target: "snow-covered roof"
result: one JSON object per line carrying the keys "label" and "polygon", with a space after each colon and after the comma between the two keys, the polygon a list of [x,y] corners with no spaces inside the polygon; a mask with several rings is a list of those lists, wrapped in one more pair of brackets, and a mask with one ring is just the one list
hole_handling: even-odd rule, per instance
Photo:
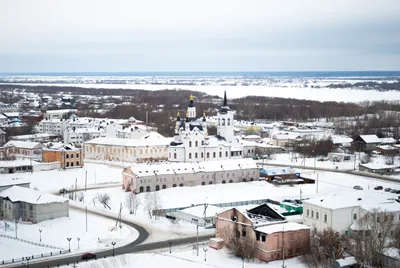
{"label": "snow-covered roof", "polygon": [[349,266],[352,265],[357,264],[357,260],[352,256],[348,257],[346,257],[341,259],[337,259],[336,261],[340,266],[341,267]]}
{"label": "snow-covered roof", "polygon": [[390,212],[399,212],[400,210],[400,204],[394,201],[390,203],[374,204],[369,204],[361,205],[361,208],[367,211],[372,212],[375,210],[383,212],[385,211]]}
{"label": "snow-covered roof", "polygon": [[23,159],[25,160],[20,160],[4,161],[0,161],[0,167],[11,167],[26,166],[39,165],[39,163],[35,161],[31,161],[30,159]]}
{"label": "snow-covered roof", "polygon": [[142,139],[146,139],[150,140],[155,139],[165,138],[165,137],[157,132],[151,131],[153,132],[151,132],[147,134],[140,138]]}
{"label": "snow-covered roof", "polygon": [[47,147],[43,148],[43,150],[48,151],[63,151],[72,152],[76,152],[82,150],[79,148],[77,148],[71,144],[65,144],[61,142],[57,143],[49,143]]}
{"label": "snow-covered roof", "polygon": [[271,176],[276,175],[294,174],[298,173],[296,171],[296,170],[290,167],[272,167],[274,168],[261,169],[261,173]]}
{"label": "snow-covered roof", "polygon": [[384,248],[383,253],[384,251],[384,255],[388,256],[395,259],[400,260],[400,249],[394,247],[390,247],[388,248]]}
{"label": "snow-covered roof", "polygon": [[389,169],[395,169],[400,168],[400,165],[387,165],[383,163],[367,163],[365,164],[360,164],[360,166],[362,166],[372,170]]}
{"label": "snow-covered roof", "polygon": [[38,138],[47,138],[56,136],[57,135],[46,133],[37,133],[35,134],[21,135],[11,136],[10,138],[13,140],[24,140]]}
{"label": "snow-covered roof", "polygon": [[12,140],[8,142],[3,146],[6,147],[15,147],[19,148],[32,149],[39,148],[39,149],[43,147],[43,144],[42,144],[38,142],[22,141],[16,140]]}
{"label": "snow-covered roof", "polygon": [[358,206],[370,204],[374,204],[393,203],[392,196],[382,192],[380,193],[368,191],[358,190],[354,190],[352,191],[345,191],[323,195],[318,196],[307,200],[303,200],[303,205],[309,204],[329,209],[338,209]]}
{"label": "snow-covered roof", "polygon": [[78,134],[84,133],[82,134],[89,133],[100,133],[105,132],[105,130],[101,128],[77,128],[75,129],[69,128],[66,130],[70,133],[80,133]]}
{"label": "snow-covered roof", "polygon": [[59,203],[63,203],[69,200],[52,194],[47,193],[43,193],[32,189],[18,186],[13,186],[0,192],[0,197],[6,198],[8,197],[12,202],[16,202],[20,201],[32,204],[38,204]]}
{"label": "snow-covered roof", "polygon": [[256,161],[249,159],[231,159],[227,160],[211,161],[206,161],[195,163],[183,163],[151,164],[146,166],[142,165],[137,167],[133,166],[132,171],[135,174],[139,177],[159,175],[166,174],[179,174],[192,173],[205,172],[222,171],[226,171],[242,169],[257,169]]}
{"label": "snow-covered roof", "polygon": [[364,140],[367,143],[381,143],[381,139],[376,135],[360,135],[360,138]]}
{"label": "snow-covered roof", "polygon": [[205,216],[210,217],[214,217],[215,215],[220,213],[226,210],[219,207],[211,205],[207,205],[207,207],[205,215],[204,214],[205,208],[204,210],[204,205],[198,205],[200,206],[195,206],[181,210],[181,212],[200,218]]}
{"label": "snow-covered roof", "polygon": [[260,139],[262,138],[258,135],[247,135],[243,136],[243,139]]}
{"label": "snow-covered roof", "polygon": [[169,138],[149,139],[126,139],[114,138],[100,137],[102,138],[98,138],[85,142],[85,144],[109,145],[112,146],[126,146],[130,147],[149,146],[165,146],[169,145],[173,138]]}
{"label": "snow-covered roof", "polygon": [[305,225],[294,222],[285,222],[287,223],[282,223],[272,224],[256,228],[255,230],[262,233],[269,234],[280,232],[285,232],[303,230],[308,230],[311,228],[310,227]]}
{"label": "snow-covered roof", "polygon": [[14,178],[10,179],[4,179],[0,180],[0,187],[2,187],[12,185],[31,184],[30,183],[30,181],[26,179],[20,178]]}
{"label": "snow-covered roof", "polygon": [[7,117],[19,117],[19,112],[4,112],[3,114]]}
{"label": "snow-covered roof", "polygon": [[376,148],[384,150],[397,150],[397,148],[393,146],[389,145],[379,145],[381,146],[377,146]]}
{"label": "snow-covered roof", "polygon": [[347,144],[353,142],[353,139],[347,136],[339,135],[332,135],[331,137],[333,144]]}
{"label": "snow-covered roof", "polygon": [[396,140],[394,138],[390,137],[388,138],[380,138],[380,142],[383,144],[392,144],[396,143]]}
{"label": "snow-covered roof", "polygon": [[71,112],[77,112],[77,110],[75,109],[61,109],[59,110],[48,110],[47,109],[46,114],[63,114]]}

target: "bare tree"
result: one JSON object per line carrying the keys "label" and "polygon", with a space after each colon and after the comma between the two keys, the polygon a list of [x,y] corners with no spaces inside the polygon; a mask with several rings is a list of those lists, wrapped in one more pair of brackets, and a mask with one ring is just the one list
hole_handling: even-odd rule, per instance
{"label": "bare tree", "polygon": [[154,215],[155,217],[158,216],[153,214],[153,210],[161,209],[162,205],[162,203],[158,194],[158,192],[154,192],[150,193],[151,192],[146,192],[144,198],[144,210],[148,215],[150,219],[152,219]]}
{"label": "bare tree", "polygon": [[77,197],[79,202],[83,202],[84,198],[84,194],[81,192],[80,192]]}
{"label": "bare tree", "polygon": [[97,196],[98,201],[102,204],[103,204],[104,208],[109,208],[111,211],[111,207],[109,206],[110,198],[109,194],[105,193],[98,193]]}
{"label": "bare tree", "polygon": [[391,236],[392,242],[392,246],[398,249],[400,254],[400,225],[399,223],[393,233],[392,238]]}
{"label": "bare tree", "polygon": [[129,209],[129,213],[132,214],[136,215],[137,210],[141,203],[141,197],[133,193],[128,193],[130,194],[126,196],[126,200],[125,200],[127,208]]}
{"label": "bare tree", "polygon": [[389,247],[390,237],[390,233],[393,229],[394,214],[386,211],[381,211],[378,209],[374,209],[373,211],[366,214],[357,221],[357,233],[352,235],[356,245],[354,254],[357,260],[366,265],[377,267],[383,267],[382,257],[385,247]]}
{"label": "bare tree", "polygon": [[332,265],[335,260],[343,257],[346,250],[350,248],[350,242],[349,237],[345,236],[344,234],[340,234],[331,229],[324,229],[323,231],[315,232],[311,232],[310,243],[310,249],[309,254],[304,255],[300,257],[301,261],[306,264],[311,268],[332,267]]}
{"label": "bare tree", "polygon": [[250,234],[253,232],[252,229],[246,226],[241,226],[242,230],[242,236],[244,231],[245,235],[246,233],[246,237],[242,237],[237,224],[233,224],[232,228],[228,226],[223,229],[221,234],[224,240],[224,243],[230,254],[237,257],[244,259],[253,259],[256,250],[255,245],[254,238]]}

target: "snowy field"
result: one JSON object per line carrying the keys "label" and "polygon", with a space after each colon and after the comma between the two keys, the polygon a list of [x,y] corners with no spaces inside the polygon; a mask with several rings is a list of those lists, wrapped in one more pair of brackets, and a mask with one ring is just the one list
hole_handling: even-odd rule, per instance
{"label": "snowy field", "polygon": [[[320,101],[326,101],[359,102],[367,100],[371,101],[384,100],[400,100],[400,91],[386,91],[382,92],[371,90],[345,89],[315,88],[289,87],[249,86],[215,86],[173,85],[123,84],[51,84],[51,86],[62,86],[73,87],[96,88],[135,89],[151,90],[174,89],[181,89],[199,91],[212,95],[216,95],[223,96],[224,91],[226,88],[228,98],[238,98],[250,95],[257,96],[278,97],[285,98],[302,99]],[[43,84],[39,83],[34,86],[49,86],[49,84]],[[15,83],[21,85],[32,85],[28,84]]]}
{"label": "snowy field", "polygon": [[39,191],[50,192],[57,192],[63,188],[74,188],[71,186],[75,186],[75,182],[76,178],[78,187],[84,187],[86,172],[87,170],[87,185],[97,185],[110,183],[121,182],[121,178],[122,168],[98,164],[87,163],[83,168],[78,168],[62,170],[40,171],[39,172],[27,173],[1,174],[0,181],[3,179],[22,178],[30,180],[31,184],[30,188],[36,187]]}
{"label": "snowy field", "polygon": [[[128,254],[100,260],[83,263],[77,265],[78,268],[121,268],[144,267],[163,267],[186,268],[209,268],[207,267],[223,268],[242,267],[242,260],[228,255],[224,250],[215,250],[209,247],[206,253],[206,262],[204,252],[202,248],[200,248],[199,257],[194,253],[191,248],[186,247],[186,248],[177,249],[173,248],[171,255],[165,248],[163,253],[158,253]],[[244,261],[244,267],[249,268],[282,268],[282,261],[276,261],[268,263],[253,260],[253,261]],[[285,266],[292,268],[306,268],[307,266],[301,263],[298,258],[294,258],[285,260]]]}
{"label": "snowy field", "polygon": [[[24,223],[19,223],[17,229],[17,234],[18,238],[34,242],[40,242],[40,234],[39,229],[43,230],[41,234],[43,244],[49,245],[60,248],[68,249],[68,243],[67,238],[71,236],[71,252],[81,252],[90,249],[99,249],[112,247],[110,242],[116,242],[118,246],[124,245],[134,241],[138,236],[138,232],[132,227],[122,224],[122,228],[115,228],[115,221],[102,217],[88,214],[88,231],[86,231],[86,222],[85,213],[70,208],[70,216],[41,222],[36,224]],[[28,255],[51,252],[57,250],[52,248],[34,247],[30,244],[24,243],[18,243],[14,246],[6,247],[4,245],[13,240],[7,238],[7,243],[1,237],[0,241],[2,245],[0,248],[0,260],[5,259],[10,259],[10,253],[15,257],[20,257]],[[1,225],[0,234],[15,236],[15,224],[12,222],[8,222],[9,226],[6,231],[3,224]],[[78,249],[78,236],[80,239]],[[18,256],[18,250],[20,253]]]}
{"label": "snowy field", "polygon": [[4,260],[5,261],[20,258],[24,256],[38,255],[44,253],[53,252],[51,251],[56,251],[56,249],[46,248],[48,247],[42,247],[30,244],[7,238],[2,237],[0,240],[0,262]]}

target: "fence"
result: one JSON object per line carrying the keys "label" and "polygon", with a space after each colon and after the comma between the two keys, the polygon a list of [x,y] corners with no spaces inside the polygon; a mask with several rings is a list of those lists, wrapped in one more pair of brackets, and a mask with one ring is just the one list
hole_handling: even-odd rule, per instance
{"label": "fence", "polygon": [[35,242],[23,239],[17,238],[15,237],[2,234],[0,234],[0,237],[3,237],[19,241],[30,244],[38,246],[50,248],[55,249],[61,249],[63,248],[56,247],[51,245],[40,243]]}
{"label": "fence", "polygon": [[4,260],[0,262],[0,265],[2,265],[16,263],[26,261],[30,261],[42,258],[60,255],[68,253],[70,253],[70,251],[68,250],[58,250],[60,251],[49,252],[51,253],[46,253],[38,255],[31,255],[24,257],[20,258],[16,258],[9,260]]}
{"label": "fence", "polygon": [[45,171],[57,169],[60,169],[60,162],[53,162],[45,163],[43,162],[37,165],[33,165],[33,171]]}

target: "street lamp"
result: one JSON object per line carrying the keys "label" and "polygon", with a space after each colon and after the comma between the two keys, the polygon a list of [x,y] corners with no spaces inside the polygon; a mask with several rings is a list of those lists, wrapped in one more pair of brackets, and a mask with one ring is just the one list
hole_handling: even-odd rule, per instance
{"label": "street lamp", "polygon": [[70,247],[70,242],[72,238],[70,237],[67,238],[69,245],[69,252],[71,252]]}
{"label": "street lamp", "polygon": [[168,242],[170,246],[170,255],[172,253],[171,250],[172,243],[173,242],[169,241]]}
{"label": "street lamp", "polygon": [[40,237],[40,243],[42,240],[41,236],[42,230],[42,229],[39,229]]}
{"label": "street lamp", "polygon": [[206,253],[208,249],[209,248],[203,248],[203,250],[205,254],[204,261],[206,261]]}
{"label": "street lamp", "polygon": [[27,263],[27,267],[29,268],[29,260],[32,258],[30,257],[26,257]]}
{"label": "street lamp", "polygon": [[80,239],[81,238],[77,237],[78,245],[78,250],[80,248],[79,243]]}
{"label": "street lamp", "polygon": [[115,255],[115,246],[116,242],[113,242],[111,243],[113,247],[113,258]]}

